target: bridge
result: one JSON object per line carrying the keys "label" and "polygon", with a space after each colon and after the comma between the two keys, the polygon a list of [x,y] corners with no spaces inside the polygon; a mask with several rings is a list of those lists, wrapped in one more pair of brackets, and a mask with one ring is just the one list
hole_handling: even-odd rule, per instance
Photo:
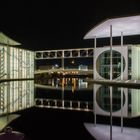
{"label": "bridge", "polygon": [[73,74],[82,75],[93,74],[93,70],[91,69],[86,70],[72,69],[68,69],[58,68],[60,69],[56,69],[42,70],[36,70],[35,73],[36,74],[50,73],[54,73],[57,72],[55,73],[69,74]]}

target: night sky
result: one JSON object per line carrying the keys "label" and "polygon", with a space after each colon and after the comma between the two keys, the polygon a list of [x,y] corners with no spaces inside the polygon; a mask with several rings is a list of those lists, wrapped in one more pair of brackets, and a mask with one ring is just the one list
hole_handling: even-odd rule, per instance
{"label": "night sky", "polygon": [[22,43],[22,47],[26,49],[37,50],[52,49],[79,48],[83,48],[90,47],[94,43],[90,40],[83,40],[84,35],[94,26],[107,18],[119,16],[126,16],[131,15],[140,14],[140,0],[116,0],[111,2],[107,0],[82,0],[78,2],[77,0],[71,1],[73,0],[67,0],[63,1],[59,0],[54,1],[52,0],[20,0],[2,0],[0,6],[0,31],[19,42]]}

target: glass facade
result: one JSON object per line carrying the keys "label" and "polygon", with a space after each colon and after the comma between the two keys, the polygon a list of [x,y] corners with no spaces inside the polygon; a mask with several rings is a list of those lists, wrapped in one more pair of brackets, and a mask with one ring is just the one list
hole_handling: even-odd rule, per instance
{"label": "glass facade", "polygon": [[[110,51],[106,51],[101,54],[99,56],[96,63],[97,72],[98,72],[100,76],[106,79],[110,79]],[[112,70],[113,74],[112,72],[113,79],[118,78],[120,76],[121,72],[121,54],[118,52],[113,50],[112,53]],[[123,64],[123,70],[125,67],[125,62],[123,57],[123,62],[124,66]]]}
{"label": "glass facade", "polygon": [[[32,81],[14,81],[10,82],[5,82],[0,84],[0,114],[12,113],[13,112],[28,108],[34,105],[34,82]],[[22,87],[20,86],[21,84],[22,86]]]}
{"label": "glass facade", "polygon": [[7,46],[8,47],[4,46],[0,46],[0,77],[5,78],[3,79],[11,78],[9,79],[18,78],[33,78],[34,76],[34,52],[26,50],[15,48]]}
{"label": "glass facade", "polygon": [[3,114],[9,112],[13,112],[30,107],[34,104],[34,81],[32,80],[25,80],[27,79],[34,78],[34,52],[27,50],[22,49],[8,46],[9,45],[1,45],[0,48],[0,79],[25,79],[21,81],[16,81],[6,82],[0,83],[0,114]]}

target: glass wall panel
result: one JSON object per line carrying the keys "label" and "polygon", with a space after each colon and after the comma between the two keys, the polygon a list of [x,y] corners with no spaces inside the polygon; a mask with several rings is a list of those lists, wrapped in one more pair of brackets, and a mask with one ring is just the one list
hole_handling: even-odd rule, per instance
{"label": "glass wall panel", "polygon": [[[0,78],[3,79],[17,79],[30,78],[34,78],[34,52],[27,50],[17,48],[8,46],[9,45],[1,45],[0,48]],[[0,114],[3,114],[9,112],[13,112],[33,106],[34,102],[34,81],[32,80],[25,80],[23,81],[15,81],[0,83]]]}
{"label": "glass wall panel", "polygon": [[[96,65],[97,71],[101,77],[108,79],[110,78],[110,51],[106,51],[104,52],[100,55],[99,56],[97,60],[97,61]],[[121,72],[121,54],[118,52],[113,50],[112,53],[112,73],[113,79],[118,78],[120,76]],[[123,65],[124,63],[123,70],[125,67],[125,61],[123,57]]]}

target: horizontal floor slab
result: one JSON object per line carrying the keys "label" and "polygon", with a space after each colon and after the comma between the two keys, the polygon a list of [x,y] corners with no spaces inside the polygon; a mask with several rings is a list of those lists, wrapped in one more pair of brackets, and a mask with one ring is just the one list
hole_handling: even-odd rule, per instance
{"label": "horizontal floor slab", "polygon": [[[119,126],[113,126],[112,129],[112,139],[115,140],[140,140],[140,129],[137,128],[123,127],[123,133],[121,133],[121,127]],[[87,130],[95,139],[100,140],[110,140],[110,125],[97,124],[95,127],[94,123],[84,123],[84,125]]]}

